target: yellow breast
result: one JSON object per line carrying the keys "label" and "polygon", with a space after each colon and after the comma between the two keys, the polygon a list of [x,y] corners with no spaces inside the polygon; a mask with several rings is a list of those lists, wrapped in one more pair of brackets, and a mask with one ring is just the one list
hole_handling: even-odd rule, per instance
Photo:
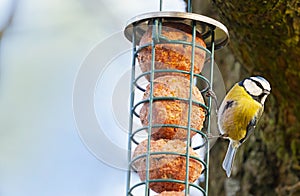
{"label": "yellow breast", "polygon": [[227,101],[233,101],[234,104],[229,108],[225,110],[223,114],[219,118],[219,123],[220,127],[228,137],[229,137],[233,140],[239,141],[245,138],[247,131],[247,127],[249,123],[253,118],[255,116],[259,113],[262,108],[262,105],[253,99],[243,88],[237,84],[229,91],[224,100]]}

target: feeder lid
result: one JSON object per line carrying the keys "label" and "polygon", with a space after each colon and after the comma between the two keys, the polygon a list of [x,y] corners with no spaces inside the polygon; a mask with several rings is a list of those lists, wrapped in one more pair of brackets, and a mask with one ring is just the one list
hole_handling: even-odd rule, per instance
{"label": "feeder lid", "polygon": [[181,12],[152,12],[150,13],[146,13],[135,17],[129,20],[126,27],[124,31],[125,37],[130,41],[132,41],[132,37],[134,26],[136,34],[135,41],[138,44],[140,40],[143,35],[147,30],[153,19],[160,19],[164,22],[176,22],[186,24],[192,26],[192,21],[196,22],[196,30],[200,33],[206,44],[207,48],[211,48],[211,30],[215,30],[215,50],[226,46],[229,41],[229,34],[227,28],[221,23],[211,18],[201,15],[193,13]]}

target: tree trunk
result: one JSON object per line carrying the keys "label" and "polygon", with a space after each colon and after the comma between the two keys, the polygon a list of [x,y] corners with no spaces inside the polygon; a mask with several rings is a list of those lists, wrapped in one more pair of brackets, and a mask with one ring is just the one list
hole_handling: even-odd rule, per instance
{"label": "tree trunk", "polygon": [[[221,167],[228,142],[221,140],[212,148],[210,166],[210,195],[300,195],[300,118],[300,1],[294,0],[287,1],[279,0],[260,0],[245,1],[235,0],[231,1],[219,0],[214,0],[214,5],[222,23],[226,25],[230,33],[230,42],[229,47],[236,60],[228,60],[231,54],[226,49],[220,53],[225,53],[227,57],[221,57],[217,62],[224,75],[225,83],[230,85],[247,75],[261,75],[271,82],[272,93],[267,99],[265,106],[265,111],[254,133],[239,149],[235,161],[231,179],[227,178]],[[231,69],[236,70],[240,76],[238,80],[227,82],[231,77]]]}

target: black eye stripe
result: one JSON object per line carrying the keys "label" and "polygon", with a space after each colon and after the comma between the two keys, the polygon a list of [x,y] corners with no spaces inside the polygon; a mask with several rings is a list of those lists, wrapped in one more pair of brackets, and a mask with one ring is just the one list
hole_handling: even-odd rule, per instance
{"label": "black eye stripe", "polygon": [[265,90],[261,83],[257,81],[250,78],[248,78],[252,81],[260,88],[264,91]]}

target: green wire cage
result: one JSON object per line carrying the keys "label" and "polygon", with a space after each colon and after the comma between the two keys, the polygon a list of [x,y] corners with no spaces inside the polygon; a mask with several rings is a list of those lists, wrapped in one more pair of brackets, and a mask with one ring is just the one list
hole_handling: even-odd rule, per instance
{"label": "green wire cage", "polygon": [[[214,63],[214,51],[223,47],[228,43],[229,37],[227,28],[219,22],[211,18],[193,13],[191,13],[191,3],[189,0],[188,5],[188,12],[171,12],[162,11],[161,5],[159,12],[146,13],[135,17],[129,21],[124,31],[125,37],[132,42],[132,58],[131,81],[130,112],[128,142],[128,170],[126,195],[137,195],[137,189],[142,190],[145,196],[152,195],[152,188],[151,184],[177,184],[183,187],[184,191],[180,190],[182,195],[190,195],[191,189],[199,195],[208,195],[209,159],[209,154],[210,144],[208,138],[210,133],[211,121],[211,115],[212,98],[208,97],[204,103],[194,99],[193,94],[196,82],[198,88],[202,95],[213,91]],[[159,151],[152,151],[152,145],[154,130],[164,127],[185,130],[186,137],[180,139],[185,145],[185,152]],[[162,123],[154,122],[154,104],[161,101],[168,102],[176,102],[184,103],[187,109],[186,116],[187,122],[182,124]],[[184,158],[184,165],[180,166],[186,171],[183,179],[176,179],[171,175],[159,178],[153,178],[151,169],[152,158],[156,157],[156,161],[160,161],[157,157],[162,156],[171,156]],[[170,76],[170,78],[183,77],[188,80],[187,91],[187,96],[183,97],[175,95],[171,96],[156,95],[155,90],[156,80],[165,76]],[[178,46],[182,47],[182,54],[188,57],[189,69],[169,68],[160,65],[164,63],[157,59],[157,55],[161,55],[157,49],[161,46],[165,46],[169,47]],[[192,162],[199,162],[202,166],[202,183],[191,182],[189,178],[191,170]],[[204,113],[205,121],[202,129],[198,129],[192,126],[194,107],[199,107]],[[199,58],[197,51],[200,50],[205,53],[204,62],[204,66],[209,66],[210,69],[208,78],[204,77],[197,68],[195,60]],[[145,146],[146,150],[137,156],[133,157],[134,146],[140,145],[140,141],[136,139],[138,134],[142,133],[146,133]],[[148,69],[144,70],[140,73],[137,59],[146,48],[148,51]],[[137,128],[134,125],[134,118],[140,119],[141,115],[139,111],[141,107],[147,107],[147,124]],[[137,182],[132,179],[136,169],[135,164],[142,161],[144,165],[143,179]],[[183,34],[184,39],[175,39],[167,36],[163,33],[169,28],[177,30]],[[142,93],[148,93],[142,100],[136,100],[138,91]],[[202,140],[196,144],[191,138],[195,135],[201,136]],[[203,155],[202,157],[195,156],[192,151],[200,150]],[[148,42],[143,43],[143,36],[149,32]],[[141,80],[147,78],[147,88],[141,85]],[[206,46],[201,45],[196,41],[199,37],[203,40]],[[166,141],[173,140],[172,138],[162,138]],[[184,35],[189,34],[190,40]],[[165,191],[172,191],[166,187]],[[180,65],[180,61],[174,63]],[[166,55],[172,56],[171,52]],[[176,54],[178,58],[182,57]],[[157,140],[161,138],[155,138]]]}

